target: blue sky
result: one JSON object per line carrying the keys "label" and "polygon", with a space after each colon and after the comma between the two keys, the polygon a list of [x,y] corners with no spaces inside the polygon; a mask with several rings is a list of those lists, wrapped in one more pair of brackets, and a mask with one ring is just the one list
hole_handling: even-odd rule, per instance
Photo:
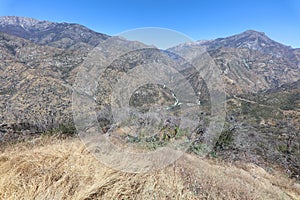
{"label": "blue sky", "polygon": [[195,40],[206,39],[211,39],[228,36],[242,32],[248,29],[252,29],[264,32],[271,38],[284,44],[296,47],[300,47],[300,1],[296,0],[197,0],[184,0],[180,1],[172,0],[153,0],[149,1],[137,0],[97,0],[53,0],[49,1],[37,0],[0,0],[0,16],[9,15],[23,16],[46,20],[61,22],[72,22],[82,24],[96,31],[112,35],[114,35],[129,29],[144,27],[160,27],[172,29],[183,33],[189,36]]}

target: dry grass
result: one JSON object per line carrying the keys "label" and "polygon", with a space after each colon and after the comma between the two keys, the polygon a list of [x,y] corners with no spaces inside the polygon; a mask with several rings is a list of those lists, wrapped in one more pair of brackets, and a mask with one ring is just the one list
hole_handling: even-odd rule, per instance
{"label": "dry grass", "polygon": [[215,161],[199,159],[191,155],[185,155],[179,160],[171,166],[151,174],[132,174],[115,171],[106,167],[100,163],[91,155],[86,151],[84,146],[79,139],[69,139],[65,140],[49,139],[41,139],[32,144],[28,143],[24,144],[18,144],[5,148],[0,155],[0,199],[83,199],[187,199],[273,199],[300,199],[299,185],[293,181],[284,177],[278,173],[270,174],[265,171],[261,168],[251,164],[239,163],[239,167],[223,163],[215,163]]}

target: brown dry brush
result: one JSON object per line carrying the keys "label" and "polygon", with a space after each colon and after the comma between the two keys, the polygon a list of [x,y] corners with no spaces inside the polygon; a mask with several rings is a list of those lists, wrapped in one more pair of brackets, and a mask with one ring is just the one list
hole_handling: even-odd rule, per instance
{"label": "brown dry brush", "polygon": [[107,168],[91,155],[79,139],[74,138],[63,140],[49,136],[30,142],[16,144],[3,149],[0,155],[0,199],[87,199],[201,199],[296,199],[300,199],[299,183],[285,177],[276,171],[270,174],[261,168],[253,164],[239,163],[238,165],[222,163],[217,163],[213,160],[201,159],[195,156],[187,154],[182,157],[175,163],[162,170],[157,171],[146,174],[134,174],[126,173]]}

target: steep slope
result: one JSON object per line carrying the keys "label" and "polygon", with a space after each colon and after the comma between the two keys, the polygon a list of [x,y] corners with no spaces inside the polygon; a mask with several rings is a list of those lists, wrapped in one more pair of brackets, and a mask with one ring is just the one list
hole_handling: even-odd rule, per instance
{"label": "steep slope", "polygon": [[218,65],[222,72],[222,76],[226,84],[226,91],[228,95],[245,93],[246,92],[257,92],[261,90],[278,87],[286,83],[290,83],[300,79],[300,64],[299,50],[283,45],[268,38],[264,33],[249,30],[240,34],[224,38],[221,38],[209,41],[201,41],[194,44],[184,44],[174,48],[187,48],[191,45],[200,45],[206,47],[208,52]]}
{"label": "steep slope", "polygon": [[39,46],[27,40],[6,34],[0,33],[0,49],[1,53],[0,76],[1,85],[0,92],[0,105],[1,113],[0,122],[1,126],[5,127],[1,132],[0,136],[15,137],[14,133],[20,134],[41,132],[54,126],[54,127],[61,123],[72,123],[71,108],[72,81],[76,73],[76,69],[83,60],[87,52],[80,50],[68,50],[47,46]]}
{"label": "steep slope", "polygon": [[227,136],[227,143],[219,146],[219,153],[228,158],[233,159],[240,159],[262,164],[268,162],[281,165],[291,177],[300,178],[300,126],[300,81],[292,83],[285,84],[278,88],[268,90],[257,93],[236,95],[228,99],[228,118],[227,123],[228,129]]}

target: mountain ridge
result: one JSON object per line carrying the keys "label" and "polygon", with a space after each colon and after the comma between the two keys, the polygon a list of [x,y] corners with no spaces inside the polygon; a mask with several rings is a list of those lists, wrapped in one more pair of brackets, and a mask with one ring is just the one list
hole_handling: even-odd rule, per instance
{"label": "mountain ridge", "polygon": [[81,43],[85,46],[95,47],[101,40],[105,40],[109,37],[108,35],[96,32],[91,30],[84,26],[74,23],[58,23],[47,21],[42,21],[31,18],[18,17],[14,16],[5,16],[0,18],[0,32],[6,33],[27,39],[31,41],[40,45],[45,45],[52,46],[60,48],[76,48],[76,44]]}
{"label": "mountain ridge", "polygon": [[[64,23],[58,23],[13,17],[8,18],[2,17],[0,21],[0,84],[0,144],[14,140],[22,140],[29,135],[40,134],[46,131],[56,130],[60,127],[68,127],[74,131],[74,125],[72,115],[72,88],[78,71],[91,51],[98,43],[112,37],[88,29],[80,25]],[[268,94],[263,92],[282,87],[299,87],[298,82],[300,78],[300,49],[293,49],[272,40],[263,33],[249,30],[237,35],[208,41],[177,45],[179,51],[192,45],[199,45],[206,47],[207,51],[222,73],[221,77],[225,84],[226,93],[229,100],[227,125],[229,129],[224,132],[225,142],[219,141],[217,149],[226,150],[228,143],[234,143],[232,149],[228,148],[228,156],[241,158],[245,152],[246,160],[272,159],[281,165],[292,171],[294,176],[299,176],[297,146],[300,141],[295,139],[291,145],[282,135],[292,134],[290,130],[285,130],[288,117],[293,118],[293,134],[297,132],[298,111],[293,108],[290,100],[297,99],[298,90],[294,90],[291,94],[280,89],[273,91],[277,94],[270,94],[268,101],[261,104],[256,101],[256,94],[263,96]],[[113,77],[109,77],[103,83],[107,88],[100,88],[99,93],[100,100],[106,101],[110,96],[106,89],[111,86],[105,82],[119,76],[139,64],[144,63],[144,58],[159,60],[159,51],[154,54],[139,54],[142,52],[135,52],[127,55],[116,62],[106,71],[106,75],[112,73]],[[199,80],[198,76],[189,76],[191,82]],[[288,165],[285,157],[294,162]],[[236,95],[244,95],[237,100]],[[114,52],[105,52],[112,56]],[[200,88],[200,84],[193,84]]]}
{"label": "mountain ridge", "polygon": [[[26,82],[26,77],[18,73],[25,69],[37,74],[43,74],[50,77],[55,83],[67,83],[70,87],[75,80],[76,72],[88,54],[89,51],[93,49],[96,44],[110,37],[100,33],[97,33],[80,25],[64,23],[57,23],[46,21],[41,21],[29,18],[17,17],[0,17],[0,32],[3,32],[0,41],[2,45],[2,62],[0,67],[3,72],[1,82],[5,83],[2,88],[2,95],[8,91],[19,92],[9,88],[14,88],[11,83]],[[298,48],[294,50],[271,40],[264,33],[251,30],[249,30],[240,34],[224,38],[192,44],[183,44],[178,46],[178,48],[184,48],[190,45],[199,45],[206,46],[209,53],[220,69],[226,86],[227,95],[255,92],[262,90],[279,87],[284,84],[294,82],[300,79],[300,53]],[[254,50],[248,46],[241,46],[241,42],[247,42],[247,37],[255,41],[260,38],[273,48],[269,49],[266,45],[262,47],[266,51]],[[9,34],[22,25],[25,26],[34,32],[27,31],[24,37],[22,31],[17,34]],[[268,54],[268,51],[274,51],[284,55],[279,57],[273,54]],[[71,28],[81,26],[81,31],[77,32]],[[13,73],[10,71],[14,66],[19,68]],[[285,50],[278,50],[277,45],[285,47]],[[81,34],[88,35],[88,38],[80,37]],[[7,96],[2,100],[6,101],[11,96]],[[33,27],[40,24],[41,28]],[[65,39],[69,36],[69,41]],[[21,37],[21,40],[15,37]],[[298,53],[294,55],[294,51]],[[28,45],[33,47],[28,48]]]}

